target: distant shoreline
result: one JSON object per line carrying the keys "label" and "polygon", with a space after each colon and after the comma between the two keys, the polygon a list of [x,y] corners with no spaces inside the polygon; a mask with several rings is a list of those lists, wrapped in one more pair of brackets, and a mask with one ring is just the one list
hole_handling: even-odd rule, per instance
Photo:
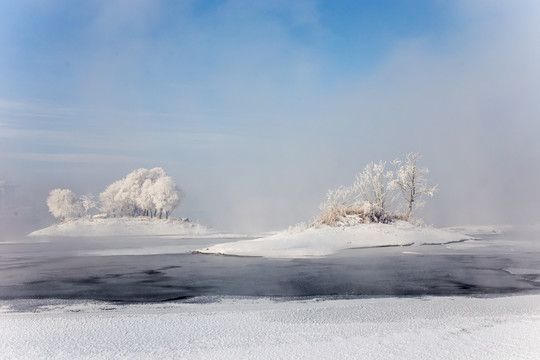
{"label": "distant shoreline", "polygon": [[187,219],[165,219],[142,217],[121,217],[117,218],[85,218],[71,219],[34,231],[27,235],[29,237],[52,236],[79,236],[83,237],[102,236],[157,236],[161,235],[180,236],[195,236],[215,234],[217,233],[208,227],[195,222],[192,222]]}

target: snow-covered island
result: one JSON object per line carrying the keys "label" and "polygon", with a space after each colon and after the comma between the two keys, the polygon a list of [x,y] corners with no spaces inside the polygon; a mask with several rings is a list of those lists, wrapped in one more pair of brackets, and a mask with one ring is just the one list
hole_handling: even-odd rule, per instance
{"label": "snow-covered island", "polygon": [[[252,240],[246,240],[214,245],[196,250],[196,253],[287,258],[326,256],[345,249],[356,248],[442,244],[471,240],[470,236],[459,232],[420,226],[418,220],[411,217],[412,211],[423,205],[423,198],[433,196],[438,186],[428,187],[426,176],[428,169],[416,166],[421,154],[407,154],[404,163],[396,159],[392,164],[395,170],[387,171],[385,162],[372,163],[367,165],[351,186],[328,191],[326,200],[320,205],[321,213],[310,225],[298,225],[272,235]],[[168,217],[182,202],[185,194],[161,168],[135,170],[122,179],[110,184],[99,196],[97,200],[90,194],[77,198],[70,189],[52,189],[47,202],[51,213],[62,221],[44,229],[32,232],[29,236],[154,236],[169,235],[181,237],[220,236],[215,231],[186,219],[173,219]]]}
{"label": "snow-covered island", "polygon": [[407,154],[404,162],[397,160],[392,161],[394,171],[386,171],[387,162],[370,163],[356,177],[352,185],[328,191],[326,200],[320,204],[320,215],[309,225],[302,224],[271,236],[253,240],[246,240],[216,245],[196,250],[197,253],[244,256],[256,256],[282,258],[319,257],[333,254],[341,250],[356,248],[442,244],[471,240],[470,236],[453,231],[446,231],[420,225],[421,221],[411,218],[413,210],[423,205],[423,198],[432,196],[437,190],[437,186],[429,187],[426,178],[428,168],[419,168],[417,164],[420,154]]}
{"label": "snow-covered island", "polygon": [[166,236],[189,237],[211,236],[217,234],[217,232],[203,225],[191,222],[187,219],[152,219],[145,217],[138,217],[134,218],[124,217],[119,218],[90,218],[68,219],[61,222],[33,232],[27,235],[28,237],[47,236],[81,237],[88,236]]}
{"label": "snow-covered island", "polygon": [[197,253],[244,256],[257,256],[275,258],[293,258],[318,257],[330,255],[345,249],[396,246],[431,245],[446,244],[471,240],[473,237],[464,234],[427,227],[419,227],[403,221],[391,224],[373,223],[339,227],[324,226],[318,227],[309,227],[299,231],[295,229],[287,230],[270,236],[252,240],[244,240],[220,244],[197,250]]}
{"label": "snow-covered island", "polygon": [[184,192],[179,188],[171,177],[160,167],[150,169],[141,168],[129,173],[126,177],[112,183],[96,199],[91,193],[78,198],[70,189],[55,189],[51,191],[47,200],[47,204],[52,215],[60,219],[59,223],[50,226],[30,233],[29,237],[42,236],[156,236],[169,235],[183,237],[212,236],[218,233],[203,225],[191,222],[186,218],[174,219],[169,216],[182,202],[184,198]]}

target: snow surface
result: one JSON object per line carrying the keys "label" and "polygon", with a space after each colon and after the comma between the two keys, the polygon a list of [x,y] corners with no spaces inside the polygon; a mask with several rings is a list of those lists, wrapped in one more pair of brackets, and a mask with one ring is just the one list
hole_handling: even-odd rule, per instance
{"label": "snow surface", "polygon": [[284,231],[271,236],[252,240],[245,240],[220,244],[197,250],[198,253],[246,256],[258,256],[276,258],[290,258],[319,257],[329,255],[348,248],[360,248],[390,246],[402,246],[436,244],[447,244],[471,239],[470,236],[448,231],[441,230],[429,227],[418,227],[405,222],[397,222],[393,224],[382,224],[378,223],[366,224],[360,224],[355,226],[335,227],[326,226],[312,227],[298,231]]}
{"label": "snow surface", "polygon": [[111,218],[99,219],[93,218],[68,220],[31,233],[28,236],[32,237],[37,236],[72,236],[76,237],[85,236],[163,236],[168,235],[181,237],[206,236],[215,236],[217,232],[197,223],[175,219],[150,219],[146,217],[130,218],[122,217],[124,218]]}
{"label": "snow surface", "polygon": [[445,297],[405,298],[378,298],[343,300],[273,301],[269,299],[225,298],[221,302],[150,304],[121,306],[108,303],[55,301],[31,311],[13,312],[13,309],[28,306],[24,301],[0,303],[0,354],[7,359],[77,359],[81,358],[102,359],[122,358],[139,359],[158,358],[199,359],[344,359],[538,359],[540,350],[540,295],[493,298]]}

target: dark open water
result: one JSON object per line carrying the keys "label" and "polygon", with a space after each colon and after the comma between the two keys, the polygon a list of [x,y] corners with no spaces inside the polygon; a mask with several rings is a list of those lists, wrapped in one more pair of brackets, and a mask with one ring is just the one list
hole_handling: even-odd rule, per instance
{"label": "dark open water", "polygon": [[[148,238],[39,238],[31,241],[47,241],[39,243],[4,243],[0,245],[0,300],[25,299],[86,299],[127,302],[176,300],[203,297],[244,296],[300,297],[305,296],[410,296],[433,295],[485,295],[540,291],[540,240],[537,232],[513,232],[508,234],[485,236],[480,240],[457,244],[375,248],[346,250],[329,257],[314,259],[272,259],[194,254],[189,251],[232,239],[177,239],[164,237]],[[148,252],[165,254],[135,255]]]}

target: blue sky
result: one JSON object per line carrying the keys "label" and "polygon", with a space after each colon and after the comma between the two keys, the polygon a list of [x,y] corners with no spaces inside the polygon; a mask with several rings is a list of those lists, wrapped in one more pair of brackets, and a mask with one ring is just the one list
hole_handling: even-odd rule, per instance
{"label": "blue sky", "polygon": [[[4,2],[2,14],[2,44],[5,55],[2,66],[6,69],[4,95],[33,96],[42,100],[80,102],[78,87],[82,71],[92,68],[106,76],[111,70],[121,83],[147,95],[150,90],[176,85],[203,87],[216,75],[229,70],[240,76],[259,71],[261,65],[272,65],[265,70],[281,74],[281,82],[289,80],[311,62],[320,81],[331,84],[353,74],[363,74],[374,68],[400,39],[414,37],[436,40],[450,30],[453,22],[452,9],[440,2],[419,1],[337,2],[283,2],[213,1],[189,2],[104,1],[82,2],[58,1],[24,1],[20,2]],[[145,105],[150,107],[157,96],[145,97]],[[236,68],[238,62],[249,67]],[[108,64],[100,64],[104,57]],[[50,82],[58,85],[51,89]]]}
{"label": "blue sky", "polygon": [[0,1],[0,179],[15,185],[43,221],[50,221],[43,202],[51,187],[68,187],[80,193],[99,193],[106,185],[139,167],[163,166],[185,190],[188,196],[178,215],[189,216],[221,228],[253,230],[278,228],[313,217],[327,189],[349,183],[368,161],[391,160],[408,152],[421,150],[434,182],[442,189],[422,214],[427,222],[437,224],[518,221],[520,209],[527,209],[527,222],[538,221],[538,191],[533,188],[540,180],[538,164],[540,131],[538,96],[540,75],[537,36],[540,31],[540,8],[536,1],[268,1],[35,1]]}

